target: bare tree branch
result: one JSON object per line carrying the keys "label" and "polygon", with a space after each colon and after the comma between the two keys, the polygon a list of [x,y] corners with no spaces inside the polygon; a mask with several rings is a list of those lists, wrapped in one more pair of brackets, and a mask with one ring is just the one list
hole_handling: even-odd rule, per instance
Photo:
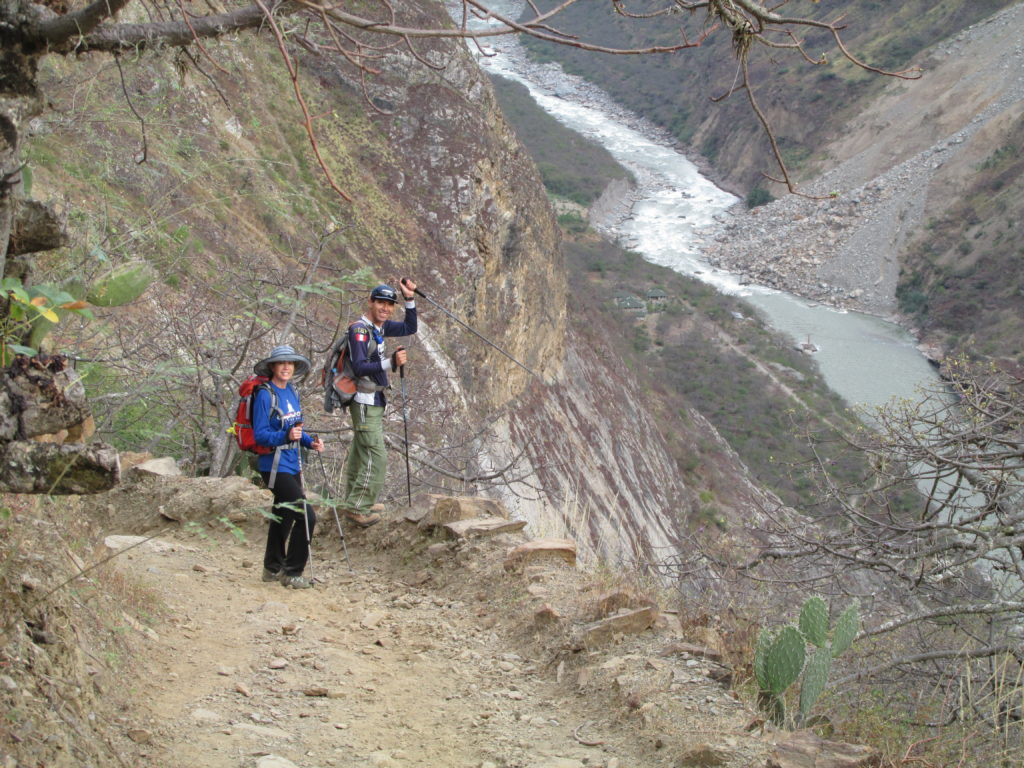
{"label": "bare tree branch", "polygon": [[84,9],[55,17],[39,23],[32,32],[31,39],[39,44],[47,45],[56,50],[60,50],[67,42],[77,37],[88,35],[107,19],[112,18],[133,0],[96,0]]}

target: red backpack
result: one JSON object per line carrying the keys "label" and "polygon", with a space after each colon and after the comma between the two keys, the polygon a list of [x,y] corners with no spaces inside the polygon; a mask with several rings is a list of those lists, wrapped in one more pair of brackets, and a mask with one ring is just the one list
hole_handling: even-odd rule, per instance
{"label": "red backpack", "polygon": [[227,431],[235,436],[238,447],[242,450],[262,455],[273,453],[276,448],[260,445],[255,440],[252,421],[252,405],[257,391],[262,388],[270,392],[271,400],[271,413],[277,409],[277,401],[276,394],[270,386],[268,377],[254,375],[242,382],[239,388],[239,398],[234,423]]}

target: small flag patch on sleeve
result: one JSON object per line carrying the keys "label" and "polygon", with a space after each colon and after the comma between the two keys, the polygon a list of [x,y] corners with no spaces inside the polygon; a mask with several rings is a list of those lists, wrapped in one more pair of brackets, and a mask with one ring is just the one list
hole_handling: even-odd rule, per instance
{"label": "small flag patch on sleeve", "polygon": [[367,342],[369,337],[364,333],[360,333],[356,332],[354,335],[354,339],[358,342]]}

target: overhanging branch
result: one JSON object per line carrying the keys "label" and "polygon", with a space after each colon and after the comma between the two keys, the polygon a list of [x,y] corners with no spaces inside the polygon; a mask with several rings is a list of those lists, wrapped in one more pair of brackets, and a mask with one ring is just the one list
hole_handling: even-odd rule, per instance
{"label": "overhanging branch", "polygon": [[[84,51],[103,51],[134,50],[158,45],[175,47],[188,45],[200,38],[215,38],[232,32],[259,27],[264,23],[267,14],[257,5],[252,5],[229,13],[196,17],[189,21],[163,22],[148,24],[119,24],[102,26],[80,39],[66,42],[61,46],[54,42],[47,40],[57,52]],[[287,10],[291,3],[278,1],[266,4],[271,13]]]}

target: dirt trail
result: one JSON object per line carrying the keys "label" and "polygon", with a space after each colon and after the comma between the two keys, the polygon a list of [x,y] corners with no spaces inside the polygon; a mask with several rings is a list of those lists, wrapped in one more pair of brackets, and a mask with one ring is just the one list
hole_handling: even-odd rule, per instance
{"label": "dirt trail", "polygon": [[[501,567],[506,550],[522,539],[506,536],[445,546],[423,536],[412,524],[399,521],[349,535],[353,571],[346,569],[336,532],[326,531],[314,539],[315,589],[295,591],[259,581],[263,531],[255,529],[245,544],[168,528],[158,539],[123,554],[117,561],[160,596],[166,606],[134,666],[144,672],[130,684],[135,707],[126,726],[126,747],[138,766],[226,768],[296,766],[414,766],[568,768],[576,766],[673,766],[697,748],[717,748],[726,765],[763,765],[767,744],[742,730],[754,715],[708,675],[722,666],[678,650],[679,628],[664,616],[653,629],[620,638],[608,649],[572,651],[572,636],[596,604],[599,588],[589,577],[564,567],[535,567],[510,575]],[[534,614],[545,603],[563,617],[541,629]]]}

